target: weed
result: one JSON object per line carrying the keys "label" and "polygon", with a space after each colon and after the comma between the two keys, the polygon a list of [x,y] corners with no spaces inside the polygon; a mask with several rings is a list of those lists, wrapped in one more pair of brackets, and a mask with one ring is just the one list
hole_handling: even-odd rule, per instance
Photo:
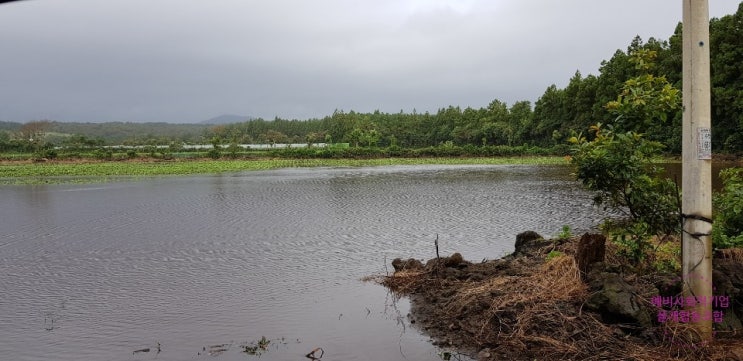
{"label": "weed", "polygon": [[572,231],[570,226],[568,225],[563,225],[561,231],[556,238],[564,240],[572,237]]}

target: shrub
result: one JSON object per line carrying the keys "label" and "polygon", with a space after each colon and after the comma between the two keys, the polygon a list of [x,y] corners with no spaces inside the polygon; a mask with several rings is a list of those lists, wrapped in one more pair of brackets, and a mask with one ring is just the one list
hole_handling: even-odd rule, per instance
{"label": "shrub", "polygon": [[237,142],[233,141],[228,145],[227,150],[228,156],[233,159],[237,158],[240,151],[241,153],[242,149]]}
{"label": "shrub", "polygon": [[93,157],[100,160],[110,160],[113,158],[113,154],[112,150],[108,149],[101,148],[93,151]]}
{"label": "shrub", "polygon": [[60,156],[60,158],[67,159],[71,159],[82,158],[82,154],[80,152],[74,151],[64,151]]}
{"label": "shrub", "polygon": [[668,179],[659,177],[661,170],[654,162],[662,147],[660,143],[647,140],[636,132],[614,133],[611,128],[604,129],[599,124],[591,127],[595,134],[594,140],[589,142],[581,137],[572,137],[571,142],[575,144],[571,161],[577,168],[576,176],[589,190],[597,191],[593,202],[623,213],[629,218],[628,229],[616,239],[633,261],[640,263],[649,247],[649,240],[652,235],[667,235],[678,232],[678,223],[679,195],[674,183]]}
{"label": "shrub", "polygon": [[646,256],[652,248],[651,241],[651,236],[649,232],[649,226],[645,223],[640,221],[631,223],[627,228],[623,229],[621,233],[617,233],[612,237],[613,242],[619,246],[619,254],[624,256],[633,261],[636,265],[644,261]]}
{"label": "shrub", "polygon": [[630,219],[647,223],[651,232],[659,234],[670,234],[676,232],[678,225],[678,193],[672,180],[660,177],[661,169],[653,162],[663,145],[644,139],[641,135],[633,132],[615,134],[609,130],[602,130],[599,125],[592,127],[596,132],[596,138],[590,142],[573,138],[576,145],[571,161],[577,168],[577,178],[589,189],[597,192],[593,202],[603,204],[616,210],[626,212]]}
{"label": "shrub", "polygon": [[53,148],[42,148],[35,152],[34,153],[33,158],[36,159],[54,159],[58,157],[58,155],[57,151]]}
{"label": "shrub", "polygon": [[207,151],[207,156],[213,159],[219,159],[221,156],[221,150],[217,148],[212,148]]}
{"label": "shrub", "polygon": [[681,271],[682,267],[680,262],[681,258],[681,242],[675,241],[668,242],[661,242],[655,249],[652,265],[655,270],[659,272],[672,273],[676,274]]}
{"label": "shrub", "polygon": [[712,231],[713,248],[730,248],[743,246],[743,168],[730,168],[720,172],[720,176],[723,181],[723,188],[722,192],[715,195],[713,199],[714,209],[715,213]]}

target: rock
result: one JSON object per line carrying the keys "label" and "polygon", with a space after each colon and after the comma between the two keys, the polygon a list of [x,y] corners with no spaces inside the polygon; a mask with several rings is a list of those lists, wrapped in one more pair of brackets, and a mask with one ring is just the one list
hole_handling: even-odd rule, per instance
{"label": "rock", "polygon": [[668,275],[659,276],[655,283],[655,287],[659,290],[659,295],[668,297],[678,295],[682,293],[682,283],[679,275],[672,274],[674,275],[666,274]]}
{"label": "rock", "polygon": [[[715,258],[713,262],[713,297],[725,296],[729,297],[729,308],[718,308],[725,314],[723,322],[714,324],[716,330],[721,331],[743,331],[743,312],[743,303],[735,300],[741,300],[743,296],[743,264],[733,259],[723,258]],[[671,296],[681,295],[683,291],[683,283],[680,276],[671,274],[660,277],[656,280],[655,285],[659,291],[659,295],[668,297]]]}
{"label": "rock", "polygon": [[636,296],[633,287],[626,283],[620,275],[616,273],[594,271],[589,276],[591,289],[595,291],[587,301],[586,306],[600,313],[605,323],[630,324],[637,326],[648,327],[652,326],[652,321],[651,312],[642,306],[638,296]]}
{"label": "rock", "polygon": [[737,289],[738,291],[743,290],[743,262],[736,261],[727,259],[714,259],[713,266],[714,270],[719,272],[725,275],[733,288]]}
{"label": "rock", "polygon": [[511,256],[527,255],[552,242],[545,240],[542,236],[537,233],[533,231],[528,231],[520,233],[516,236],[515,250]]}
{"label": "rock", "polygon": [[460,253],[455,253],[448,257],[443,257],[439,259],[434,258],[426,262],[425,269],[430,271],[443,268],[446,269],[452,268],[455,269],[463,269],[469,267],[471,264],[471,262],[465,261]]}
{"label": "rock", "polygon": [[486,348],[478,352],[476,360],[479,361],[486,361],[491,359],[491,353],[489,348]]}
{"label": "rock", "polygon": [[536,232],[532,231],[527,231],[517,234],[515,246],[516,253],[528,243],[540,239],[544,238]]}
{"label": "rock", "polygon": [[740,275],[736,272],[743,272],[741,265],[734,262],[726,262],[726,260],[716,260],[714,261],[722,263],[713,270],[713,281],[714,285],[713,292],[713,296],[725,296],[729,297],[729,307],[724,309],[720,309],[724,314],[723,322],[715,325],[717,330],[732,331],[738,331],[743,330],[743,324],[740,320],[742,310],[736,301],[743,295],[740,288],[735,286],[737,282],[740,287]]}
{"label": "rock", "polygon": [[399,259],[401,258],[397,258],[392,261],[392,265],[395,271],[396,272],[404,270],[418,270],[423,269],[423,265],[421,261],[412,258],[405,260]]}
{"label": "rock", "polygon": [[604,260],[606,249],[606,236],[599,234],[590,234],[586,233],[581,237],[577,247],[575,258],[583,280],[587,280],[586,275],[588,274],[591,265],[597,262],[603,262]]}
{"label": "rock", "polygon": [[455,253],[448,257],[447,257],[443,259],[445,267],[457,267],[464,262],[463,256],[459,253]]}

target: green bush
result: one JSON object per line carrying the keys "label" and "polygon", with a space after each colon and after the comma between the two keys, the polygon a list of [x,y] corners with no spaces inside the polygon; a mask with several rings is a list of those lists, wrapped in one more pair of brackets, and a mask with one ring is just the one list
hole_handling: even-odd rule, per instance
{"label": "green bush", "polygon": [[221,150],[217,148],[213,148],[209,150],[206,152],[207,156],[213,159],[219,159],[221,156]]}
{"label": "green bush", "polygon": [[56,150],[52,148],[44,148],[37,150],[39,151],[34,152],[33,158],[36,159],[55,159],[59,156]]}
{"label": "green bush", "polygon": [[228,145],[227,149],[227,153],[230,158],[235,159],[237,158],[239,153],[244,150],[238,145],[238,143],[233,141]]}
{"label": "green bush", "polygon": [[668,235],[678,232],[679,195],[675,185],[671,180],[660,177],[660,168],[654,162],[662,147],[660,143],[649,141],[635,132],[615,133],[610,129],[602,129],[600,124],[590,128],[595,132],[595,139],[589,142],[582,138],[571,138],[575,146],[571,161],[577,168],[576,176],[588,190],[597,191],[593,202],[626,214],[629,222],[626,229],[615,238],[633,262],[641,262],[650,246],[651,235]]}
{"label": "green bush", "polygon": [[712,232],[713,248],[724,248],[743,247],[743,168],[730,168],[719,172],[724,184],[722,192],[715,195],[713,202],[715,214]]}
{"label": "green bush", "polygon": [[64,159],[78,159],[83,157],[81,153],[77,151],[64,151],[59,157],[59,158]]}
{"label": "green bush", "polygon": [[679,196],[674,183],[669,179],[660,177],[662,169],[654,162],[663,147],[660,143],[649,141],[635,132],[615,133],[608,129],[602,129],[600,124],[591,128],[597,133],[595,139],[589,142],[584,139],[571,139],[576,145],[571,161],[577,168],[576,177],[590,190],[596,191],[594,202],[625,213],[631,220],[647,223],[650,233],[661,234],[672,234],[678,231],[678,202]]}
{"label": "green bush", "polygon": [[100,148],[101,149],[97,149],[92,152],[94,158],[101,160],[110,160],[113,158],[113,154],[112,150],[108,149]]}

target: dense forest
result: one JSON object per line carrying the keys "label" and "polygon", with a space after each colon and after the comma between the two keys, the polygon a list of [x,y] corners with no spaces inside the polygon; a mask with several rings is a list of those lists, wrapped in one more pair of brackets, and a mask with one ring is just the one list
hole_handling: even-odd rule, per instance
{"label": "dense forest", "polygon": [[[442,107],[435,113],[385,113],[377,111],[370,113],[339,110],[320,119],[290,120],[277,118],[273,120],[256,119],[244,122],[224,125],[148,123],[69,123],[45,121],[24,124],[0,122],[0,151],[21,147],[26,140],[42,134],[44,141],[55,144],[135,144],[210,143],[216,138],[226,142],[249,143],[348,143],[352,146],[369,147],[427,147],[445,144],[476,146],[507,146],[528,145],[548,148],[566,144],[567,139],[579,133],[584,133],[592,123],[610,124],[616,130],[640,130],[650,139],[660,141],[670,153],[680,153],[681,111],[678,106],[638,129],[636,120],[615,116],[606,105],[616,100],[626,87],[626,82],[648,72],[656,79],[662,79],[677,89],[681,89],[682,59],[682,27],[680,23],[668,40],[634,38],[626,50],[618,50],[600,66],[598,75],[584,75],[577,71],[563,89],[551,84],[534,104],[525,100],[509,105],[497,99],[478,109],[455,106]],[[713,147],[716,152],[743,153],[743,2],[736,13],[710,20]],[[644,51],[654,54],[654,66],[641,69],[632,61],[633,54]]]}

